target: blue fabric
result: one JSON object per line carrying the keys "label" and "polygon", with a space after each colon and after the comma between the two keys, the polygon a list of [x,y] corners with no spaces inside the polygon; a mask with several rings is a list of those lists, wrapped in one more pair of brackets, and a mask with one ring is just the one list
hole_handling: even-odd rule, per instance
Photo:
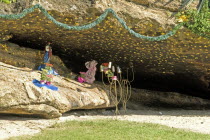
{"label": "blue fabric", "polygon": [[52,85],[40,84],[40,81],[39,81],[35,79],[32,81],[34,82],[32,83],[38,87],[45,87],[52,90],[57,91],[58,91],[58,87],[56,87]]}
{"label": "blue fabric", "polygon": [[50,52],[46,51],[44,57],[44,63],[49,63],[49,53]]}
{"label": "blue fabric", "polygon": [[44,69],[45,68],[45,64],[41,64],[38,68],[38,70],[40,70],[41,72],[42,68]]}

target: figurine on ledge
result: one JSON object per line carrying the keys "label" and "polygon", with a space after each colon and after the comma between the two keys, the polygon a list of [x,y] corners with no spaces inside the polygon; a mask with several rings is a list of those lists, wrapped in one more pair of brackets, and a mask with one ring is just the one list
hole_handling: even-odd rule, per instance
{"label": "figurine on ledge", "polygon": [[45,87],[52,90],[56,90],[56,91],[59,89],[51,84],[54,73],[53,66],[52,64],[46,63],[45,66],[46,67],[41,69],[42,71],[41,76],[41,80],[39,81],[35,79],[33,81],[34,85],[38,86],[39,87]]}
{"label": "figurine on ledge", "polygon": [[[44,63],[39,66],[38,69],[39,70],[41,71],[46,68],[46,64],[49,64],[52,56],[52,49],[50,45],[51,45],[51,42],[48,42],[48,43],[45,47],[43,61]],[[51,70],[53,73],[53,75],[58,75],[58,72],[53,68],[51,68]]]}
{"label": "figurine on ledge", "polygon": [[52,66],[54,65],[46,63],[46,67],[42,69],[41,77],[40,84],[43,84],[50,85],[53,77],[53,71]]}
{"label": "figurine on ledge", "polygon": [[95,80],[96,69],[97,71],[96,66],[98,64],[97,61],[93,60],[91,61],[89,61],[85,63],[85,65],[88,70],[87,72],[80,72],[80,76],[78,77],[78,81],[81,83],[86,82],[90,84],[92,84]]}
{"label": "figurine on ledge", "polygon": [[44,63],[50,63],[50,59],[52,55],[52,49],[50,45],[51,43],[52,42],[48,42],[48,43],[45,47],[44,59]]}

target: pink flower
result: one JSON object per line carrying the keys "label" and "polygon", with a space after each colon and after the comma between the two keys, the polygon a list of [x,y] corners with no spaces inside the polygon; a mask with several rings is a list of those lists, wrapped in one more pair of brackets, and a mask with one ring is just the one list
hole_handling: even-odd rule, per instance
{"label": "pink flower", "polygon": [[81,83],[85,82],[85,79],[81,77],[78,77],[78,81]]}
{"label": "pink flower", "polygon": [[113,76],[112,79],[113,80],[117,80],[117,76]]}
{"label": "pink flower", "polygon": [[50,85],[52,83],[50,82],[46,82],[46,85]]}

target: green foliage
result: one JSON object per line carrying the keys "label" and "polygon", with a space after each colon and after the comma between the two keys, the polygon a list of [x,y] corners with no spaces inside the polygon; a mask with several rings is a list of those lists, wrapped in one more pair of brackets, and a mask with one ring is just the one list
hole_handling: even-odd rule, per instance
{"label": "green foliage", "polygon": [[46,69],[42,69],[41,78],[41,80],[47,80],[47,78],[48,70]]}
{"label": "green foliage", "polygon": [[42,68],[41,79],[41,80],[50,81],[51,81],[51,78],[47,76],[49,75],[48,72],[52,70],[52,68],[48,66],[46,66],[43,70]]}
{"label": "green foliage", "polygon": [[42,131],[40,134],[33,136],[27,136],[21,137],[11,138],[11,140],[15,139],[18,140],[74,140],[154,140],[152,139],[157,140],[155,139],[162,140],[205,140],[210,139],[210,135],[191,132],[180,129],[176,129],[156,124],[141,123],[125,121],[111,120],[97,120],[93,121],[69,121],[64,123],[60,123],[51,127],[46,130]]}
{"label": "green foliage", "polygon": [[[198,11],[199,13],[205,4],[206,3],[210,2],[208,1],[210,0],[200,0],[200,4],[198,6]],[[206,6],[209,7],[208,3]]]}
{"label": "green foliage", "polygon": [[109,70],[106,72],[108,78],[109,77],[113,77],[114,75],[112,71],[110,70]]}
{"label": "green foliage", "polygon": [[0,0],[0,2],[8,4],[16,2],[16,0]]}
{"label": "green foliage", "polygon": [[205,1],[202,8],[199,13],[197,10],[187,10],[183,12],[178,13],[177,16],[178,18],[183,17],[183,15],[188,19],[184,22],[184,26],[188,28],[195,33],[201,36],[203,36],[210,39],[210,10],[208,5],[208,1]]}

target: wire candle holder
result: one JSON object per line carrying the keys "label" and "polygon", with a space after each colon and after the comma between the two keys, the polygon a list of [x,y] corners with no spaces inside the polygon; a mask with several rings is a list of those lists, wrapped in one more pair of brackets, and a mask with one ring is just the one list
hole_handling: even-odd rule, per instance
{"label": "wire candle holder", "polygon": [[[117,77],[117,76],[114,75],[115,71],[115,67],[113,65],[112,67],[112,62],[108,62],[110,63],[102,63],[102,65],[100,67],[100,71],[102,74],[102,81],[105,86],[109,86],[109,95],[108,95],[111,100],[112,100],[115,105],[116,108],[115,113],[115,114],[119,114],[120,113],[118,108],[118,104],[120,103],[122,95],[122,89],[121,84]],[[107,85],[104,81],[104,72],[106,76],[105,76],[107,79],[108,83]]]}
{"label": "wire candle holder", "polygon": [[112,79],[111,84],[110,82],[110,86],[109,97],[110,97],[113,102],[114,100],[115,108],[116,106],[115,114],[120,114],[118,107],[119,102],[120,103],[122,96],[122,87],[120,82],[117,78],[117,76],[113,76]]}
{"label": "wire candle holder", "polygon": [[[130,61],[129,66],[126,70],[126,76],[128,76],[124,79],[122,79],[120,80],[122,88],[122,96],[121,100],[124,111],[126,112],[127,104],[127,103],[129,100],[132,94],[131,89],[132,89],[131,86],[131,82],[135,81],[134,80],[134,69],[132,61],[131,63]],[[133,80],[129,80],[129,69],[131,69],[132,79]]]}
{"label": "wire candle holder", "polygon": [[127,104],[127,103],[129,100],[131,96],[131,92],[132,94],[131,90],[131,86],[130,81],[126,80],[128,79],[123,79],[121,80],[122,90],[122,98],[121,99],[124,111],[126,112]]}
{"label": "wire candle holder", "polygon": [[[102,74],[102,81],[105,86],[109,86],[109,96],[112,101],[114,101],[114,103],[116,107],[116,109],[115,113],[118,114],[120,113],[118,107],[119,103],[122,103],[124,111],[126,111],[126,105],[130,98],[132,93],[131,90],[131,82],[134,81],[134,75],[133,64],[131,61],[129,64],[129,68],[127,68],[127,76],[124,80],[122,77],[122,71],[120,67],[118,65],[115,69],[115,66],[112,66],[112,62],[108,62],[110,63],[102,63],[102,65],[100,67],[100,71]],[[132,80],[130,80],[128,79],[129,75],[129,70],[131,67],[132,75]],[[104,81],[104,79],[106,77],[108,82],[107,85]],[[106,76],[104,76],[104,72],[105,74]]]}

